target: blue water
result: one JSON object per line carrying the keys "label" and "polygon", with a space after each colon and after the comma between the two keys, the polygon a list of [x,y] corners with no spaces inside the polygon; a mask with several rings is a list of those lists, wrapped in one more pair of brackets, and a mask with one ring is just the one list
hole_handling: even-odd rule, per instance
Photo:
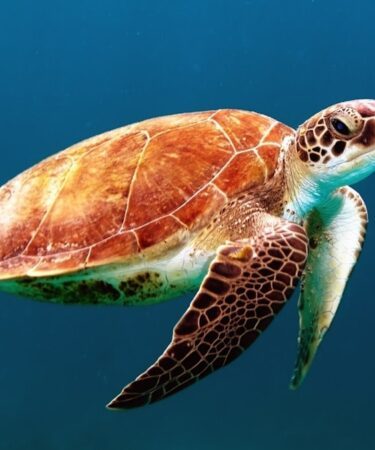
{"label": "blue water", "polygon": [[[373,0],[301,0],[166,1],[134,0],[80,1],[2,0],[0,10],[0,150],[1,154],[0,181],[4,182],[37,161],[81,139],[121,125],[157,115],[222,107],[244,108],[264,112],[294,127],[327,105],[346,99],[375,97],[374,21],[375,7]],[[0,450],[76,450],[220,450],[224,449],[245,450],[374,450],[375,364],[373,355],[375,304],[373,281],[375,241],[375,177],[356,185],[369,206],[370,224],[366,245],[336,319],[301,390],[292,393],[288,388],[296,351],[297,313],[295,296],[263,337],[236,362],[175,396],[151,406],[122,413],[108,412],[103,406],[162,352],[169,340],[171,329],[189,302],[189,298],[147,308],[75,307],[48,305],[0,293]]]}

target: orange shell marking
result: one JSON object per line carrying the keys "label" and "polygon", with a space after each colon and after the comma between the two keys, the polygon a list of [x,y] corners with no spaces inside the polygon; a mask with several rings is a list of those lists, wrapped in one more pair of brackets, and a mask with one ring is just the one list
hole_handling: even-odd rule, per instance
{"label": "orange shell marking", "polygon": [[159,243],[170,241],[179,242],[182,235],[204,227],[228,199],[247,189],[254,189],[273,177],[277,163],[280,143],[284,136],[291,133],[291,129],[274,120],[255,113],[235,110],[221,110],[207,112],[176,115],[153,119],[118,129],[84,141],[36,165],[9,182],[0,189],[0,279],[31,275],[52,275],[126,260]]}

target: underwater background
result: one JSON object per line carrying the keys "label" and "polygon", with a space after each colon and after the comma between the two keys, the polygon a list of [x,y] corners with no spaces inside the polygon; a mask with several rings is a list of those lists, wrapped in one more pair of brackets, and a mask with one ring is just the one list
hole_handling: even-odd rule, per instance
{"label": "underwater background", "polygon": [[[295,127],[318,110],[336,102],[356,98],[375,98],[375,3],[371,0],[234,0],[230,1],[214,0],[93,0],[2,0],[0,7],[0,178],[1,184],[43,158],[82,139],[122,125],[158,115],[230,107],[262,112]],[[374,359],[375,281],[375,175],[356,186],[368,204],[370,219],[367,241],[336,318],[301,389],[295,392],[287,389],[295,358],[298,321],[295,295],[270,328],[240,359],[182,392],[152,406],[123,412],[110,412],[103,407],[125,385],[152,363],[169,341],[172,328],[189,303],[189,297],[146,308],[64,306],[40,303],[0,293],[0,450],[34,449],[39,450],[157,450],[275,450],[370,450],[375,449],[375,363]]]}

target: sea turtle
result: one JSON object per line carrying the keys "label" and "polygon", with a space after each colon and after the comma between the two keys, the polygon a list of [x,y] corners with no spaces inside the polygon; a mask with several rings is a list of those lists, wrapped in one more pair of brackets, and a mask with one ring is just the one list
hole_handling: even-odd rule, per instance
{"label": "sea turtle", "polygon": [[77,144],[43,161],[5,184],[0,191],[0,289],[38,299],[66,303],[100,303],[126,305],[142,305],[160,302],[186,292],[198,290],[188,309],[174,328],[172,341],[160,358],[145,372],[125,388],[107,407],[121,409],[144,405],[168,396],[232,361],[260,335],[292,294],[301,276],[299,351],[292,386],[297,387],[307,372],[318,346],[331,323],[364,240],[367,221],[366,207],[359,194],[346,185],[359,181],[375,170],[375,100],[357,100],[334,105],[313,116],[296,130],[259,113],[230,109],[175,115],[152,119],[102,134]]}

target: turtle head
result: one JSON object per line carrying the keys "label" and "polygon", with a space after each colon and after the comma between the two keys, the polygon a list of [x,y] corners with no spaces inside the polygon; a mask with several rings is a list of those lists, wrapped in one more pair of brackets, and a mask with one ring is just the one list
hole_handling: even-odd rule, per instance
{"label": "turtle head", "polygon": [[287,197],[298,217],[303,217],[314,207],[325,201],[332,191],[342,186],[355,183],[366,177],[375,171],[375,100],[356,100],[336,104],[320,112],[309,119],[296,130],[295,138],[285,142],[289,149],[287,169],[289,173],[287,177],[288,188]]}
{"label": "turtle head", "polygon": [[347,184],[352,184],[364,178],[375,171],[375,100],[356,100],[338,104],[330,107],[315,115],[298,128],[296,136],[296,148],[298,157],[309,169],[311,175],[321,181],[322,186],[326,185],[335,188]]}

